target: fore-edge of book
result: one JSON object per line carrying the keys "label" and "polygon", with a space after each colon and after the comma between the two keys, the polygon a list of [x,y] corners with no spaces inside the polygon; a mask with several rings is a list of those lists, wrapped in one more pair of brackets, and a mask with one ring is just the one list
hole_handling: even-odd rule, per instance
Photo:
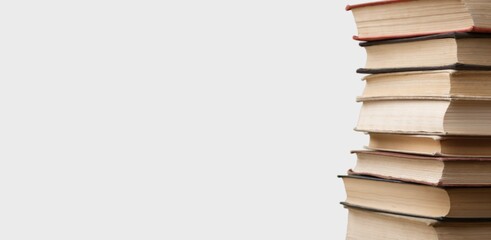
{"label": "fore-edge of book", "polygon": [[[474,26],[470,26],[468,27],[459,29],[455,29],[450,31],[441,31],[421,32],[404,34],[392,35],[384,35],[365,37],[356,35],[352,37],[354,40],[363,41],[372,41],[388,39],[393,39],[414,37],[425,36],[437,34],[460,33],[491,33],[491,28],[486,28]],[[383,0],[381,1],[375,1],[357,4],[351,5],[346,5],[346,11],[350,11],[353,9],[365,7],[376,6],[380,5],[391,4],[401,2],[416,1],[414,0]]]}

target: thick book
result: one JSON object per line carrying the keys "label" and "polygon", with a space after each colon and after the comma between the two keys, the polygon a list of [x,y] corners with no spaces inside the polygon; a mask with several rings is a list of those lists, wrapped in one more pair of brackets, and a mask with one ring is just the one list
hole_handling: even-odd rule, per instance
{"label": "thick book", "polygon": [[371,150],[376,150],[423,155],[434,156],[461,157],[491,157],[491,138],[487,137],[465,137],[445,136],[423,135],[390,134],[373,133],[369,133],[370,139],[367,148]]}
{"label": "thick book", "polygon": [[401,38],[428,35],[447,32],[491,32],[491,2],[480,0],[389,0],[385,1],[379,1],[347,6],[345,10],[351,10],[355,19],[358,31],[358,35],[353,38],[359,40],[370,41],[382,39]]}
{"label": "thick book", "polygon": [[491,187],[439,187],[378,178],[367,177],[354,175],[340,176],[343,180],[347,194],[347,198],[344,204],[351,206],[357,206],[389,213],[399,213],[442,220],[455,220],[472,218],[487,219],[491,219]]}
{"label": "thick book", "polygon": [[426,71],[404,72],[366,75],[363,79],[366,84],[362,95],[357,98],[358,101],[394,98],[444,97],[450,98],[455,97],[487,99],[491,99],[491,71],[473,71],[439,70],[434,71]]}
{"label": "thick book", "polygon": [[412,71],[420,71],[450,69],[457,70],[491,70],[491,34],[449,33],[451,34],[444,34],[419,37],[368,42],[360,43],[367,53],[367,60],[364,68],[358,69],[357,73],[382,73]]}
{"label": "thick book", "polygon": [[436,186],[491,186],[491,158],[473,157],[449,157],[427,156],[379,151],[353,151],[357,156],[357,161],[356,165],[349,173],[353,175],[361,175],[377,177],[387,179],[393,179],[402,181],[419,183]]}
{"label": "thick book", "polygon": [[357,207],[344,206],[349,210],[347,237],[348,240],[399,240],[403,239],[418,240],[461,240],[465,239],[482,240],[486,240],[491,239],[491,221],[483,221],[479,219],[467,219],[463,221],[442,221],[434,219],[398,214],[385,213]]}
{"label": "thick book", "polygon": [[409,99],[404,98],[400,99],[396,98],[380,100],[363,101],[356,130],[366,132],[393,133],[416,134],[443,135],[468,136],[491,136],[491,101],[485,99],[473,98],[451,98],[424,97]]}

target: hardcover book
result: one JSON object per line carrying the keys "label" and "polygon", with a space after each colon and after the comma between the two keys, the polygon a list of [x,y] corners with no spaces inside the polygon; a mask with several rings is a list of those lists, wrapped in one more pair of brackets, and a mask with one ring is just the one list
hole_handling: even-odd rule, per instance
{"label": "hardcover book", "polygon": [[465,239],[480,240],[486,240],[491,239],[491,222],[478,219],[469,219],[457,221],[444,221],[401,214],[391,214],[358,207],[345,207],[349,210],[348,223],[347,240],[399,240],[403,239],[418,240],[461,240]]}
{"label": "hardcover book", "polygon": [[349,173],[353,175],[362,175],[371,176],[388,179],[392,179],[409,182],[421,183],[436,186],[491,186],[491,158],[473,157],[449,157],[427,156],[379,151],[353,151],[357,156],[357,161],[356,165]]}
{"label": "hardcover book", "polygon": [[367,132],[392,133],[417,134],[444,135],[467,136],[491,136],[491,102],[489,99],[471,98],[453,98],[424,97],[411,99],[403,98],[400,99],[396,98],[380,100],[375,100],[363,101],[356,130]]}
{"label": "hardcover book", "polygon": [[464,98],[491,99],[491,71],[472,71],[438,70],[436,71],[426,71],[404,72],[368,75],[363,79],[366,85],[362,95],[357,98],[358,101],[399,98],[422,98],[426,97],[455,98]]}
{"label": "hardcover book", "polygon": [[459,220],[471,218],[475,218],[491,220],[491,187],[438,187],[427,185],[377,178],[353,175],[340,176],[343,180],[347,195],[347,199],[343,204],[350,206],[356,206],[389,213],[399,213],[441,220]]}
{"label": "hardcover book", "polygon": [[357,40],[370,41],[382,39],[401,38],[426,35],[449,32],[491,32],[491,2],[479,0],[387,0],[347,6],[345,10],[351,10],[354,16],[358,30],[358,35],[353,38]]}
{"label": "hardcover book", "polygon": [[360,43],[360,46],[364,47],[367,53],[367,59],[365,68],[358,69],[357,73],[382,73],[412,71],[437,70],[447,69],[460,70],[491,70],[491,34],[450,33],[450,34],[433,35],[422,37],[377,41]]}
{"label": "hardcover book", "polygon": [[491,138],[487,137],[467,137],[445,136],[423,135],[393,134],[373,133],[369,133],[370,139],[367,149],[406,153],[434,156],[461,157],[491,157]]}

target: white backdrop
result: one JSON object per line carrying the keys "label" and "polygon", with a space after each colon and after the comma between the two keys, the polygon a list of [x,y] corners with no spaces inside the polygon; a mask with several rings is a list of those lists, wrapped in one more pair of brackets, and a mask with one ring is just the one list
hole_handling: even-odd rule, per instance
{"label": "white backdrop", "polygon": [[365,54],[350,37],[356,32],[351,13],[344,11],[345,1],[252,0],[244,1],[209,0],[155,1],[146,0],[24,1],[0,2],[0,26],[2,34],[0,49],[0,142],[0,239],[102,239],[193,239],[233,240],[344,239],[347,212],[337,203],[345,198],[342,182],[335,177],[355,164],[349,150],[361,148],[367,139],[361,134],[353,131],[360,105],[354,101],[364,86],[354,71],[365,62]]}

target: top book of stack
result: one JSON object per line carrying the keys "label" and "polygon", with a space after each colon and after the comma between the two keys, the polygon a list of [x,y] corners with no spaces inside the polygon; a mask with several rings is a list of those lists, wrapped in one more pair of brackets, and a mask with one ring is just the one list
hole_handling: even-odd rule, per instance
{"label": "top book of stack", "polygon": [[358,35],[353,39],[365,41],[411,37],[453,32],[468,32],[491,33],[491,1],[475,0],[387,0],[354,5],[349,5],[345,8],[352,11],[358,28]]}

